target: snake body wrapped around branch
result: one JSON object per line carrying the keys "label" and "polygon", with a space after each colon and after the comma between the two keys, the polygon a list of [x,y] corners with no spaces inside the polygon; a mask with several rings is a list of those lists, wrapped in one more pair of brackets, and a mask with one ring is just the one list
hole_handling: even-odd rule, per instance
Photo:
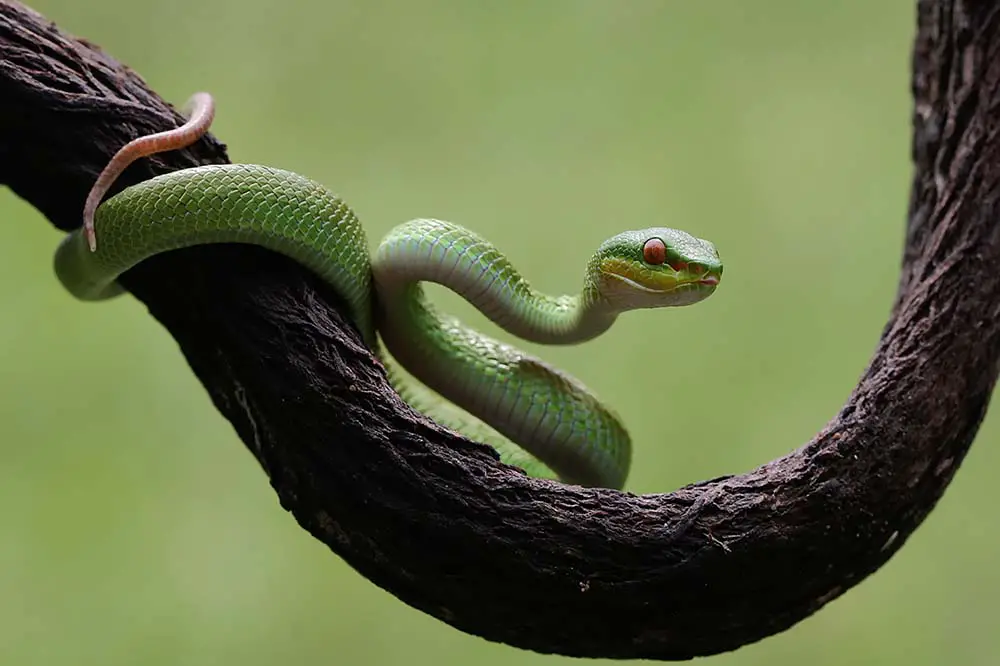
{"label": "snake body wrapped around branch", "polygon": [[410,404],[445,425],[496,448],[504,461],[519,466],[530,474],[588,486],[623,487],[631,461],[631,441],[619,418],[578,380],[536,358],[467,327],[453,317],[437,312],[424,296],[420,282],[438,282],[463,296],[505,331],[529,341],[550,344],[576,344],[606,332],[619,314],[630,309],[681,306],[699,302],[715,292],[723,268],[714,245],[680,230],[658,227],[622,232],[603,242],[589,261],[582,289],[578,295],[553,297],[534,290],[497,248],[464,227],[440,220],[418,219],[396,226],[371,254],[361,223],[346,203],[325,187],[301,175],[265,166],[240,164],[203,166],[162,175],[128,188],[101,203],[110,185],[129,164],[140,157],[189,145],[206,133],[215,115],[211,95],[199,93],[192,97],[190,119],[180,128],[134,140],[120,149],[99,177],[86,201],[83,227],[67,236],[56,251],[55,270],[64,286],[79,299],[102,300],[122,293],[116,277],[144,259],[162,252],[205,243],[251,243],[289,256],[331,284],[345,301],[364,340],[377,352],[379,337],[393,358],[422,384],[411,382],[386,361],[395,388]]}

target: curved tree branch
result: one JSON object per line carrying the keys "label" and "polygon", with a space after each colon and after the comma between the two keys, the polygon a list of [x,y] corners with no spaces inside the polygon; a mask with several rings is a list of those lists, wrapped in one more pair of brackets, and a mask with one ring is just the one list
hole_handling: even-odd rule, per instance
{"label": "curved tree branch", "polygon": [[[380,367],[343,316],[336,296],[292,262],[253,247],[213,246],[175,252],[148,261],[125,276],[124,284],[175,337],[195,373],[265,470],[282,504],[304,528],[376,584],[410,604],[466,632],[532,650],[595,657],[679,659],[728,651],[788,628],[865,578],[896,552],[940,498],[976,435],[997,375],[1000,356],[1000,114],[1000,28],[996,4],[970,0],[920,0],[913,66],[915,174],[898,299],[870,365],[842,410],[814,439],[791,454],[742,475],[702,482],[669,494],[640,496],[536,481],[500,464],[490,450],[460,438],[413,413],[391,390]],[[129,138],[173,125],[179,118],[129,69],[11,0],[0,0],[0,179],[63,230],[78,226],[85,192],[110,155]],[[134,165],[119,187],[164,171],[226,159],[223,147],[211,138],[190,149]]]}

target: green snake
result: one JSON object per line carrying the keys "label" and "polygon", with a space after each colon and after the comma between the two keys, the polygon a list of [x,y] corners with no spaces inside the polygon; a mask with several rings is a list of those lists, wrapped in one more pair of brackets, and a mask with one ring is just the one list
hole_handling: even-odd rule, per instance
{"label": "green snake", "polygon": [[[200,92],[190,99],[188,120],[179,128],[135,139],[117,152],[94,184],[85,204],[82,227],[66,236],[55,253],[55,272],[66,290],[82,300],[103,300],[123,292],[116,278],[147,257],[170,250],[206,243],[250,243],[284,254],[326,280],[344,300],[363,339],[386,365],[391,384],[411,406],[446,426],[497,449],[502,461],[522,467],[529,475],[582,485],[622,488],[631,464],[631,441],[618,416],[575,378],[509,345],[486,336],[435,309],[425,298],[421,282],[436,282],[460,294],[504,330],[528,341],[551,344],[572,344],[589,340],[607,330],[624,310],[690,305],[709,297],[719,284],[723,267],[714,245],[680,230],[656,227],[622,232],[603,242],[588,262],[583,286],[579,294],[553,297],[534,290],[499,250],[476,234],[456,224],[432,219],[411,220],[394,228],[371,254],[362,225],[346,203],[322,185],[302,176],[266,166],[239,164],[201,166],[161,175],[130,187],[102,202],[112,183],[130,163],[144,156],[188,146],[207,132],[215,113],[212,96]],[[392,358],[411,375],[408,379],[379,351],[379,337]]]}

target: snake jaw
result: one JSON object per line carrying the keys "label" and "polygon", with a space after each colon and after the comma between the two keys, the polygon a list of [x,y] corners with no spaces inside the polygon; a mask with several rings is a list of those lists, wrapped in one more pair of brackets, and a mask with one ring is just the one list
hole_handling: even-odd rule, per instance
{"label": "snake jaw", "polygon": [[631,289],[651,294],[664,294],[671,290],[655,289],[642,284],[622,274],[612,271],[607,271],[602,274],[608,278],[621,281]]}
{"label": "snake jaw", "polygon": [[602,262],[599,284],[600,291],[608,303],[617,310],[622,311],[637,309],[683,306],[695,303],[706,298],[714,292],[720,280],[715,274],[699,275],[674,271],[668,267],[661,271],[636,270],[632,262],[614,260]]}

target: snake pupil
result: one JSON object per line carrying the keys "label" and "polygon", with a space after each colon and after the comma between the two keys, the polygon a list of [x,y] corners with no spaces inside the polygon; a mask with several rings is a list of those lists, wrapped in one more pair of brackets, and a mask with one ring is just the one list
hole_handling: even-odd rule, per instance
{"label": "snake pupil", "polygon": [[644,243],[643,248],[643,258],[646,263],[652,265],[661,265],[665,263],[666,259],[667,251],[665,243],[660,238],[651,238]]}

